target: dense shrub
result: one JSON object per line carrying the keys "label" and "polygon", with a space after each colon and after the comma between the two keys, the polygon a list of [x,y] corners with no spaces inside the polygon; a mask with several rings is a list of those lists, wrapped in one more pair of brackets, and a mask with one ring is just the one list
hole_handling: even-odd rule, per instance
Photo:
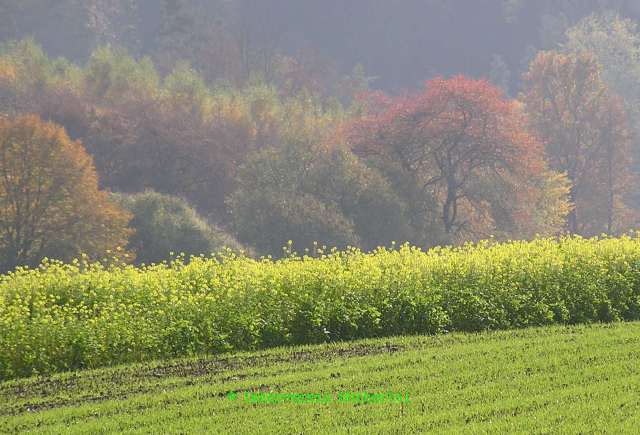
{"label": "dense shrub", "polygon": [[107,268],[97,264],[45,264],[36,270],[21,270],[0,279],[0,378],[7,378],[156,358],[303,343],[309,343],[400,334],[516,328],[536,325],[640,319],[640,238],[541,240],[530,242],[484,243],[456,248],[439,248],[426,252],[405,245],[398,250],[381,249],[368,254],[354,250],[324,254],[319,258],[291,256],[277,261],[266,259],[258,260],[227,254],[208,259],[194,258],[188,265],[181,261],[141,268],[131,266]]}
{"label": "dense shrub", "polygon": [[139,194],[113,194],[116,201],[134,215],[130,225],[135,231],[129,242],[129,249],[135,252],[137,263],[156,263],[170,259],[172,253],[182,253],[188,256],[204,254],[209,255],[225,248],[230,248],[237,251],[242,249],[238,242],[222,230],[204,220],[184,199],[151,191],[147,191]]}

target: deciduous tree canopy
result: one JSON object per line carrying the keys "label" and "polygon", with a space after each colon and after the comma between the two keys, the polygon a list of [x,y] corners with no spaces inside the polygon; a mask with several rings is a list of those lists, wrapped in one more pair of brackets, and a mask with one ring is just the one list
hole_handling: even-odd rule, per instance
{"label": "deciduous tree canopy", "polygon": [[124,247],[130,232],[126,227],[131,216],[111,202],[105,192],[98,190],[96,174],[90,157],[79,142],[71,141],[62,128],[51,123],[41,121],[37,116],[28,115],[15,118],[0,118],[0,270],[7,271],[19,265],[35,265],[46,256],[69,260],[82,253],[95,257],[106,256],[110,250],[114,252],[120,247]]}
{"label": "deciduous tree canopy", "polygon": [[626,195],[632,185],[631,171],[632,163],[630,148],[630,137],[622,101],[607,88],[601,77],[601,69],[593,55],[585,52],[577,54],[563,54],[556,52],[542,52],[532,63],[526,76],[523,97],[531,125],[544,143],[551,168],[567,174],[571,184],[570,197],[573,207],[568,219],[567,228],[573,234],[596,235],[605,232],[609,234],[621,232],[629,228],[636,221],[626,203]]}
{"label": "deciduous tree canopy", "polygon": [[[543,146],[527,130],[525,119],[517,102],[506,100],[500,90],[486,81],[469,79],[459,76],[449,80],[435,79],[428,82],[423,92],[409,95],[388,101],[388,109],[355,124],[351,138],[354,149],[361,156],[396,162],[433,202],[429,205],[437,210],[423,210],[423,214],[436,213],[447,236],[452,240],[485,237],[501,229],[505,234],[526,228],[534,232],[539,224],[529,212],[532,198],[543,198],[542,191],[558,180],[545,166]],[[538,204],[541,208],[550,207],[560,212],[566,208],[561,199]]]}
{"label": "deciduous tree canopy", "polygon": [[[38,114],[48,129],[64,128],[73,143],[80,141],[95,164],[95,187],[135,197],[150,189],[165,199],[155,202],[160,215],[170,201],[186,201],[194,210],[178,214],[195,229],[194,219],[240,241],[253,252],[278,255],[290,239],[297,250],[320,245],[370,248],[407,241],[425,248],[489,238],[532,238],[538,235],[620,233],[635,228],[640,192],[637,175],[639,119],[640,35],[633,19],[640,11],[626,0],[595,0],[590,2],[498,0],[463,5],[433,0],[418,2],[369,2],[368,7],[335,0],[312,2],[149,0],[60,1],[47,10],[41,1],[0,2],[0,109],[13,122],[23,114]],[[84,248],[99,255],[90,229],[59,249],[31,248],[62,259]],[[144,244],[167,252],[162,228],[151,225]],[[150,254],[131,238],[129,244],[148,261],[167,257]],[[45,253],[32,253],[6,264],[32,264]],[[85,190],[65,212],[97,196]],[[8,171],[21,172],[20,161],[12,157]],[[126,242],[126,232],[111,238]],[[52,22],[65,27],[54,31]]]}

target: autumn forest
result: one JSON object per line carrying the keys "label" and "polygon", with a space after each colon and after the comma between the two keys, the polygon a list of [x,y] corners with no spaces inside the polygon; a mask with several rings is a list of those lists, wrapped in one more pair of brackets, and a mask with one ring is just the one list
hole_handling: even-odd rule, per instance
{"label": "autumn forest", "polygon": [[[570,234],[585,236],[622,235],[637,228],[640,217],[640,35],[636,22],[640,10],[623,1],[573,2],[488,1],[476,14],[460,10],[462,2],[408,1],[393,16],[390,2],[323,2],[322,12],[311,2],[281,2],[169,0],[59,1],[49,9],[31,1],[0,1],[0,271],[7,272],[21,266],[37,266],[43,259],[112,258],[135,264],[162,262],[176,255],[207,255],[225,248],[251,255],[281,257],[284,248],[312,254],[322,249],[356,247],[367,250],[404,243],[426,248],[494,238],[501,241]],[[448,19],[462,33],[470,16],[477,16],[475,27],[497,33],[478,42],[471,33],[449,37],[436,23]],[[395,29],[391,39],[365,26],[385,22],[385,17],[397,17],[383,28]],[[423,22],[401,23],[421,14]]]}

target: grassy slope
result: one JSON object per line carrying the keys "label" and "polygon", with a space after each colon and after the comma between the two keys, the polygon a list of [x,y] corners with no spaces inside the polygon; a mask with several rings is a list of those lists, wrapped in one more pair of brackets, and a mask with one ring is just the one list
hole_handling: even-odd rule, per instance
{"label": "grassy slope", "polygon": [[[607,325],[546,328],[476,334],[455,334],[431,337],[409,337],[273,350],[213,358],[133,365],[0,383],[0,432],[31,430],[49,433],[119,431],[163,433],[169,432],[254,433],[315,433],[319,432],[354,433],[411,433],[419,430],[458,433],[462,431],[511,432],[636,432],[640,422],[640,322]],[[252,404],[226,398],[228,392],[256,389],[287,392],[354,391],[400,391],[410,393],[410,403],[362,404],[335,403],[327,404]]]}

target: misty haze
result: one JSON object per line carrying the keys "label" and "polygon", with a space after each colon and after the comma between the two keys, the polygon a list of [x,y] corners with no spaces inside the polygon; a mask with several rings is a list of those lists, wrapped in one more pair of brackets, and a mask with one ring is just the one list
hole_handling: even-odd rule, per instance
{"label": "misty haze", "polygon": [[256,433],[635,433],[640,422],[640,371],[636,363],[640,325],[640,0],[0,0],[0,432],[89,433]]}

